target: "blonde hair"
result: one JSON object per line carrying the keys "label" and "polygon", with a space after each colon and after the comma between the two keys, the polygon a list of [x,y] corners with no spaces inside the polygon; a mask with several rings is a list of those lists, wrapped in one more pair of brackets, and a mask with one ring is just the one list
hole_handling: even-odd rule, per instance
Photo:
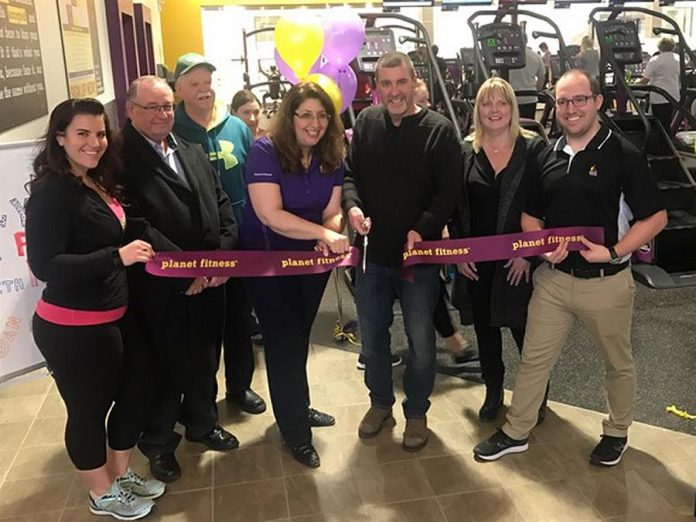
{"label": "blonde hair", "polygon": [[592,39],[588,36],[587,35],[582,37],[581,42],[581,48],[585,50],[593,49],[594,45]]}
{"label": "blonde hair", "polygon": [[485,133],[485,131],[480,114],[480,108],[482,104],[486,102],[495,94],[499,94],[511,107],[511,116],[509,130],[509,135],[511,140],[515,140],[519,135],[529,139],[535,135],[533,132],[521,128],[519,122],[519,110],[513,88],[507,81],[499,77],[491,77],[482,84],[478,91],[475,102],[474,111],[474,131],[465,140],[473,142],[473,150],[478,153],[481,147],[481,143]]}
{"label": "blonde hair", "polygon": [[675,47],[675,41],[671,38],[667,36],[661,38],[658,42],[657,47],[660,52],[672,52]]}

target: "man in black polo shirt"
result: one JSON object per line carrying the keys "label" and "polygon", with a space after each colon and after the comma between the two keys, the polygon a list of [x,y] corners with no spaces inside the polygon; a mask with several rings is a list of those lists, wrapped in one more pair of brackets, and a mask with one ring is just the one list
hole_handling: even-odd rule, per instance
{"label": "man in black polo shirt", "polygon": [[426,445],[429,435],[425,416],[430,404],[429,397],[435,381],[435,332],[432,319],[439,292],[438,265],[419,265],[414,268],[412,281],[405,280],[401,271],[403,250],[423,240],[439,240],[442,228],[451,216],[460,197],[462,171],[460,146],[452,123],[434,111],[422,110],[414,103],[416,76],[411,60],[402,53],[388,53],[381,57],[376,66],[377,89],[383,105],[364,109],[357,119],[349,153],[343,190],[343,204],[352,228],[358,233],[356,245],[361,248],[369,234],[366,262],[356,270],[356,298],[362,341],[362,353],[365,363],[365,382],[370,391],[371,406],[359,426],[359,436],[365,438],[377,435],[384,425],[393,423],[392,406],[395,401],[390,360],[390,327],[394,318],[392,308],[395,298],[399,299],[409,343],[408,365],[404,374],[405,399],[403,406],[406,422],[403,441],[404,450],[416,451]]}
{"label": "man in black polo shirt", "polygon": [[603,226],[605,239],[602,245],[583,240],[588,250],[568,253],[567,243],[560,244],[556,250],[543,256],[546,262],[534,272],[534,291],[530,303],[522,359],[516,377],[512,402],[503,428],[474,448],[475,457],[485,460],[495,460],[509,453],[523,452],[528,449],[528,435],[534,426],[549,376],[575,318],[580,319],[598,345],[606,370],[606,385],[609,416],[603,423],[603,436],[589,457],[594,465],[612,466],[618,463],[627,446],[627,431],[633,420],[636,382],[630,335],[635,287],[628,261],[632,253],[655,236],[667,223],[667,214],[660,204],[656,182],[641,152],[626,140],[599,123],[598,112],[603,102],[596,79],[584,71],[575,69],[564,74],[556,85],[557,118],[565,133],[543,156],[540,165],[527,171],[525,210],[522,215],[522,230],[528,231],[567,226]]}

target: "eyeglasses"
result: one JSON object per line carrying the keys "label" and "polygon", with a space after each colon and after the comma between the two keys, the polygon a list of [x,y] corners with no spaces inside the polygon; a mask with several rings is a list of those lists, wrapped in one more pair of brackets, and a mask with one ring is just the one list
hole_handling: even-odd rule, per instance
{"label": "eyeglasses", "polygon": [[174,104],[170,103],[159,105],[142,105],[135,102],[131,101],[131,104],[140,108],[152,114],[155,114],[160,112],[169,113],[173,112],[174,108]]}
{"label": "eyeglasses", "polygon": [[316,114],[308,111],[300,113],[295,112],[294,115],[304,122],[309,123],[315,119],[321,123],[325,123],[329,121],[331,117],[329,114],[322,112]]}
{"label": "eyeglasses", "polygon": [[558,108],[565,109],[570,103],[575,107],[582,107],[586,105],[588,100],[596,98],[596,95],[578,95],[568,99],[562,98],[556,99],[556,105]]}

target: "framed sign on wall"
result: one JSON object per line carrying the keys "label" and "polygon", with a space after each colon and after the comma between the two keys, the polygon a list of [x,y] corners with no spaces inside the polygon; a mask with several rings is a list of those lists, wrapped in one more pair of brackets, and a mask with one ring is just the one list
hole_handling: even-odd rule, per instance
{"label": "framed sign on wall", "polygon": [[94,97],[104,92],[104,85],[94,0],[57,0],[59,14],[69,96],[73,98]]}
{"label": "framed sign on wall", "polygon": [[5,0],[0,2],[0,116],[0,133],[47,114],[47,103],[43,65],[34,0]]}

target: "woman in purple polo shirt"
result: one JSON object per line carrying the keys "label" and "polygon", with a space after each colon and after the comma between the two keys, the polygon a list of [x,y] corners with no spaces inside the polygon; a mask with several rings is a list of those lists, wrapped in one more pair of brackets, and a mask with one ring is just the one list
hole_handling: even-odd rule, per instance
{"label": "woman in purple polo shirt", "polygon": [[[326,254],[347,252],[350,240],[343,233],[343,219],[340,205],[344,166],[343,127],[330,98],[320,87],[312,83],[301,83],[293,87],[284,98],[266,136],[255,142],[247,158],[246,175],[250,203],[245,207],[240,234],[240,248],[247,250],[322,251]],[[281,433],[296,460],[310,467],[319,467],[320,458],[312,444],[311,427],[328,426],[335,424],[333,416],[311,409],[306,369],[310,333],[329,275],[325,273],[313,275],[247,278],[244,282],[263,329],[267,373],[274,414]]]}

